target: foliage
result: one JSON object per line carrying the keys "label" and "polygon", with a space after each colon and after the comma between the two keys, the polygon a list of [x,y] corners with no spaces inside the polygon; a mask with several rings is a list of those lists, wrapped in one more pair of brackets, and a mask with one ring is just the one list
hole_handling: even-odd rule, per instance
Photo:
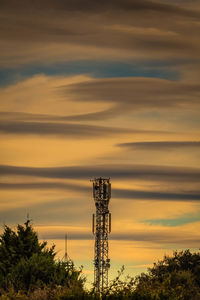
{"label": "foliage", "polygon": [[138,300],[200,300],[200,253],[192,253],[188,250],[185,251],[174,252],[173,257],[165,256],[164,259],[154,264],[153,268],[149,268],[147,273],[143,273],[135,278],[127,276],[124,281],[120,279],[124,271],[124,267],[118,272],[118,276],[111,283],[108,289],[104,294],[103,299],[121,299],[125,300],[129,299]]}
{"label": "foliage", "polygon": [[0,289],[2,294],[0,300],[74,300],[78,299],[89,300],[112,300],[116,299],[121,300],[200,300],[200,253],[192,253],[188,250],[174,253],[172,257],[166,256],[151,268],[149,268],[147,273],[143,273],[135,278],[128,276],[123,281],[121,278],[124,271],[124,267],[119,270],[117,276],[110,284],[101,297],[93,290],[87,292],[84,288],[84,279],[81,274],[81,269],[77,271],[72,263],[56,260],[54,246],[49,249],[46,242],[40,243],[37,235],[31,225],[29,220],[23,225],[18,225],[16,232],[7,226],[4,227],[4,231],[0,238]]}
{"label": "foliage", "polygon": [[163,260],[158,262],[154,264],[153,268],[149,268],[148,273],[146,274],[142,274],[136,278],[135,283],[134,299],[139,300],[196,300],[200,299],[200,253],[192,253],[188,250],[185,251],[175,252],[174,253],[173,257],[165,256]]}
{"label": "foliage", "polygon": [[14,292],[24,291],[27,293],[37,288],[43,288],[49,285],[53,287],[56,286],[64,286],[69,289],[76,289],[82,292],[84,280],[80,273],[82,272],[75,270],[73,263],[55,260],[55,256],[54,245],[49,249],[46,242],[40,243],[37,234],[33,229],[29,219],[27,222],[23,225],[18,225],[16,232],[7,226],[4,227],[4,231],[0,238],[0,286],[2,290],[7,291],[16,291]]}
{"label": "foliage", "polygon": [[134,289],[134,278],[129,276],[126,276],[125,280],[121,280],[121,276],[123,275],[124,271],[124,266],[122,266],[120,270],[119,269],[118,274],[114,280],[112,280],[109,286],[105,292],[103,296],[103,299],[128,299],[133,295]]}

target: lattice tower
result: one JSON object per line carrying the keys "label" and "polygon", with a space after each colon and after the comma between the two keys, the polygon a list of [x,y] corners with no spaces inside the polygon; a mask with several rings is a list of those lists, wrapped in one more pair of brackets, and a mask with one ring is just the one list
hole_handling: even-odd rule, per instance
{"label": "lattice tower", "polygon": [[100,178],[102,177],[93,179],[93,195],[95,203],[96,209],[96,214],[93,214],[92,230],[95,237],[94,260],[94,284],[96,291],[102,294],[108,285],[108,271],[110,267],[109,251],[108,244],[108,236],[111,231],[111,215],[108,208],[110,197],[111,199],[111,189],[110,178]]}

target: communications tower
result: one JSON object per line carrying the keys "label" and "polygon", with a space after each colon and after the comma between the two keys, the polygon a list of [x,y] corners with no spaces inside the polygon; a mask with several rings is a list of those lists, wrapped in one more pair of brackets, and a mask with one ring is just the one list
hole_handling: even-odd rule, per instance
{"label": "communications tower", "polygon": [[109,252],[108,243],[108,235],[111,231],[111,215],[108,208],[109,201],[111,197],[111,189],[110,178],[100,178],[102,177],[93,179],[93,195],[95,203],[96,209],[96,214],[93,214],[92,230],[95,237],[94,260],[94,282],[95,290],[100,293],[103,293],[104,289],[108,286],[108,270],[110,267],[110,261],[108,253]]}

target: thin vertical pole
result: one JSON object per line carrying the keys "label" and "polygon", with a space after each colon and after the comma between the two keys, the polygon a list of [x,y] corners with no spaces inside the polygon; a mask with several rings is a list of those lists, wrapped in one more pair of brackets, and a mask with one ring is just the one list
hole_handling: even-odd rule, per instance
{"label": "thin vertical pole", "polygon": [[65,261],[69,260],[68,259],[67,246],[67,234],[65,234]]}

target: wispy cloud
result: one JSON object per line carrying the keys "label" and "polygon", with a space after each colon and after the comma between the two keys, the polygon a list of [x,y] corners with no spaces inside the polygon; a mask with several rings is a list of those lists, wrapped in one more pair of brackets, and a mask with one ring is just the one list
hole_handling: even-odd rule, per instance
{"label": "wispy cloud", "polygon": [[0,112],[0,115],[2,119],[10,120],[27,121],[94,121],[107,119],[120,114],[119,110],[113,107],[109,109],[90,113],[70,115],[63,116],[50,114],[52,115],[42,114],[36,114],[21,112]]}
{"label": "wispy cloud", "polygon": [[181,181],[198,182],[200,177],[200,171],[198,168],[182,167],[159,166],[143,165],[137,165],[123,164],[121,165],[102,165],[90,166],[58,167],[49,167],[45,168],[30,167],[17,166],[1,165],[0,170],[1,176],[12,175],[29,176],[33,176],[51,178],[71,178],[78,179],[85,178],[85,179],[102,176],[103,177],[110,177],[114,179],[119,178],[150,180],[165,181]]}
{"label": "wispy cloud", "polygon": [[[154,226],[153,225],[149,228],[143,225],[139,226],[139,228],[137,224],[137,228],[131,232],[122,231],[117,233],[116,231],[111,234],[111,240],[126,241],[133,241],[139,243],[135,245],[136,249],[140,242],[154,243],[154,248],[156,243],[161,246],[168,244],[181,245],[191,245],[193,246],[198,244],[198,232],[196,231],[191,234],[190,230],[190,226],[185,225],[184,229],[179,227],[174,228],[170,227]],[[92,234],[88,231],[83,232],[83,230],[78,230],[78,227],[76,231],[68,229],[70,235],[70,239],[79,239],[81,240],[88,239],[88,240],[92,239]],[[44,238],[49,239],[62,239],[64,235],[63,228],[52,228],[52,233],[49,233],[50,229],[45,232],[42,229]],[[196,226],[200,223],[195,223]],[[148,247],[148,244],[145,245]]]}
{"label": "wispy cloud", "polygon": [[145,150],[166,151],[174,149],[189,148],[199,148],[200,146],[200,141],[153,141],[149,142],[135,142],[123,143],[116,145],[123,148],[126,148],[132,150]]}
{"label": "wispy cloud", "polygon": [[[78,101],[91,101],[94,99],[101,102],[106,101],[117,104],[121,103],[122,98],[123,100],[123,105],[125,104],[136,109],[158,107],[156,108],[169,107],[178,107],[185,104],[191,106],[199,103],[200,88],[198,84],[191,84],[169,81],[170,80],[147,78],[127,78],[119,78],[99,79],[95,79],[79,83],[75,83],[68,86],[65,90],[63,86],[63,92],[70,93],[75,96],[79,96]],[[188,97],[190,97],[190,102],[188,101]]]}
{"label": "wispy cloud", "polygon": [[153,219],[145,220],[143,221],[151,225],[158,225],[174,227],[186,224],[198,222],[200,219],[200,213],[196,212],[197,213],[181,215],[180,217],[164,219]]}
{"label": "wispy cloud", "polygon": [[[185,193],[167,192],[148,190],[141,190],[125,189],[121,189],[115,188],[111,191],[114,198],[138,200],[139,199],[162,200],[173,201],[200,201],[200,194],[195,192]],[[90,194],[92,188],[82,186],[78,186],[77,184],[62,183],[58,182],[54,182],[22,183],[4,183],[0,182],[0,188],[9,190],[13,189],[16,190],[20,189],[24,190],[33,189],[39,189],[37,190],[43,189],[47,190],[56,189],[72,190],[78,192]]]}
{"label": "wispy cloud", "polygon": [[[64,1],[56,3],[51,0],[46,0],[41,3],[38,1],[21,1],[17,4],[11,0],[1,2],[1,32],[2,34],[0,64],[6,66],[16,64],[30,63],[35,61],[46,62],[58,61],[74,59],[117,58],[129,59],[137,57],[142,58],[172,57],[189,59],[192,53],[199,58],[199,42],[193,37],[197,37],[199,28],[198,20],[200,16],[198,6],[190,7],[179,2],[171,3],[163,3],[163,1],[150,1],[146,0],[134,1],[101,1],[101,5],[96,1]],[[121,30],[116,31],[116,26],[124,28],[129,27],[133,27],[133,31],[128,30],[122,32]],[[13,56],[9,47],[15,44],[15,56]],[[155,30],[159,30],[163,31],[163,35],[154,35]],[[169,31],[177,33],[173,35],[168,36],[164,33]],[[143,31],[145,34],[138,34],[138,30],[134,30],[135,27]],[[154,15],[154,18],[149,18],[150,13]],[[149,28],[154,29],[149,33]],[[77,27],[77,18],[79,23]]]}
{"label": "wispy cloud", "polygon": [[107,136],[115,134],[121,134],[134,133],[134,130],[128,129],[106,127],[100,126],[80,124],[68,123],[60,123],[26,122],[21,121],[16,122],[8,121],[0,121],[0,132],[8,134],[26,134],[49,135],[61,135],[68,136],[73,138],[77,138],[77,137],[81,138],[90,137],[96,138],[100,136]]}

